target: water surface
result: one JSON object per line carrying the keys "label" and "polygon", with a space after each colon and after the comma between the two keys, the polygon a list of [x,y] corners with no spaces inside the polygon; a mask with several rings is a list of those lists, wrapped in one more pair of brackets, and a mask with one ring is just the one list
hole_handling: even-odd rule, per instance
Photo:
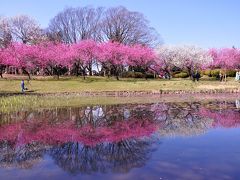
{"label": "water surface", "polygon": [[206,102],[168,102],[140,104],[102,105],[93,106],[41,109],[30,111],[23,111],[0,114],[0,179],[97,179],[214,179],[238,179],[240,175],[239,169],[240,165],[240,116],[239,101],[218,100]]}

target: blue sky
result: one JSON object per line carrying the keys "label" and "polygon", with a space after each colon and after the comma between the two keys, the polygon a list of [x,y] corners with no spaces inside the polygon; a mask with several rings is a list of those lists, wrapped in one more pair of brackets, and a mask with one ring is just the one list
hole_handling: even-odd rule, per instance
{"label": "blue sky", "polygon": [[0,0],[0,15],[7,16],[12,16],[21,14],[25,14],[34,17],[42,27],[47,27],[49,20],[66,7],[72,7],[85,6],[89,5],[95,7],[101,6],[104,7],[110,7],[122,5],[126,7],[130,10],[138,11],[144,14],[147,19],[149,20],[151,25],[159,32],[163,39],[165,44],[193,44],[204,48],[215,47],[232,47],[233,45],[236,47],[240,47],[240,0],[38,0]]}

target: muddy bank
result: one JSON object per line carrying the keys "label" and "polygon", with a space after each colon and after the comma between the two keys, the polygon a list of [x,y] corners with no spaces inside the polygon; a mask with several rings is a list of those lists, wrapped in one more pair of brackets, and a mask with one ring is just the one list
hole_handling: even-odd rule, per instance
{"label": "muddy bank", "polygon": [[50,95],[58,96],[71,95],[87,97],[99,96],[114,97],[135,97],[152,96],[169,95],[185,95],[189,94],[193,95],[202,94],[200,95],[209,94],[207,95],[216,94],[239,94],[240,92],[240,88],[237,88],[233,89],[215,89],[195,90],[169,90],[149,91],[93,91],[73,92],[67,92],[47,93],[27,92],[23,93],[19,92],[20,93],[14,92],[15,93],[9,92],[0,92],[0,97],[8,96],[27,95],[31,95],[29,96],[35,95],[39,96]]}

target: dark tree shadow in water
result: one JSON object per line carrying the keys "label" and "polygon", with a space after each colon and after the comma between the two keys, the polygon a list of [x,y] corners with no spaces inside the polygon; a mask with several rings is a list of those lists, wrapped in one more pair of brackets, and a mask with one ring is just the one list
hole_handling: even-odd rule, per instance
{"label": "dark tree shadow in water", "polygon": [[14,143],[12,143],[9,141],[1,141],[0,144],[0,166],[3,167],[17,167],[21,168],[26,169],[32,168],[34,164],[38,163],[42,158],[46,151],[46,147],[43,145],[36,143],[27,144],[25,145],[16,147]]}
{"label": "dark tree shadow in water", "polygon": [[116,143],[105,143],[99,144],[93,147],[89,146],[84,146],[78,143],[71,143],[71,142],[52,148],[49,152],[55,161],[57,165],[66,171],[73,174],[82,173],[90,174],[96,172],[106,173],[107,172],[113,172],[124,173],[129,171],[133,168],[141,167],[144,166],[147,161],[150,157],[152,152],[156,150],[152,145],[154,142],[154,138],[137,138],[124,140]]}

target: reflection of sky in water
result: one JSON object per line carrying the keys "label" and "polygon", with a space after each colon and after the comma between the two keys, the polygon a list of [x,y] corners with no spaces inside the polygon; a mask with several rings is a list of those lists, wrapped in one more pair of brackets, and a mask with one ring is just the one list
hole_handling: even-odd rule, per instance
{"label": "reflection of sky in water", "polygon": [[82,107],[60,108],[8,114],[1,114],[1,119],[8,119],[10,123],[2,123],[0,127],[0,178],[16,179],[16,177],[26,179],[40,178],[49,179],[53,178],[62,179],[70,178],[99,179],[146,179],[210,179],[237,179],[240,175],[238,168],[240,164],[240,120],[239,101],[234,102],[222,101],[215,101],[207,103],[194,102],[190,103],[162,103],[134,105],[105,105]]}

